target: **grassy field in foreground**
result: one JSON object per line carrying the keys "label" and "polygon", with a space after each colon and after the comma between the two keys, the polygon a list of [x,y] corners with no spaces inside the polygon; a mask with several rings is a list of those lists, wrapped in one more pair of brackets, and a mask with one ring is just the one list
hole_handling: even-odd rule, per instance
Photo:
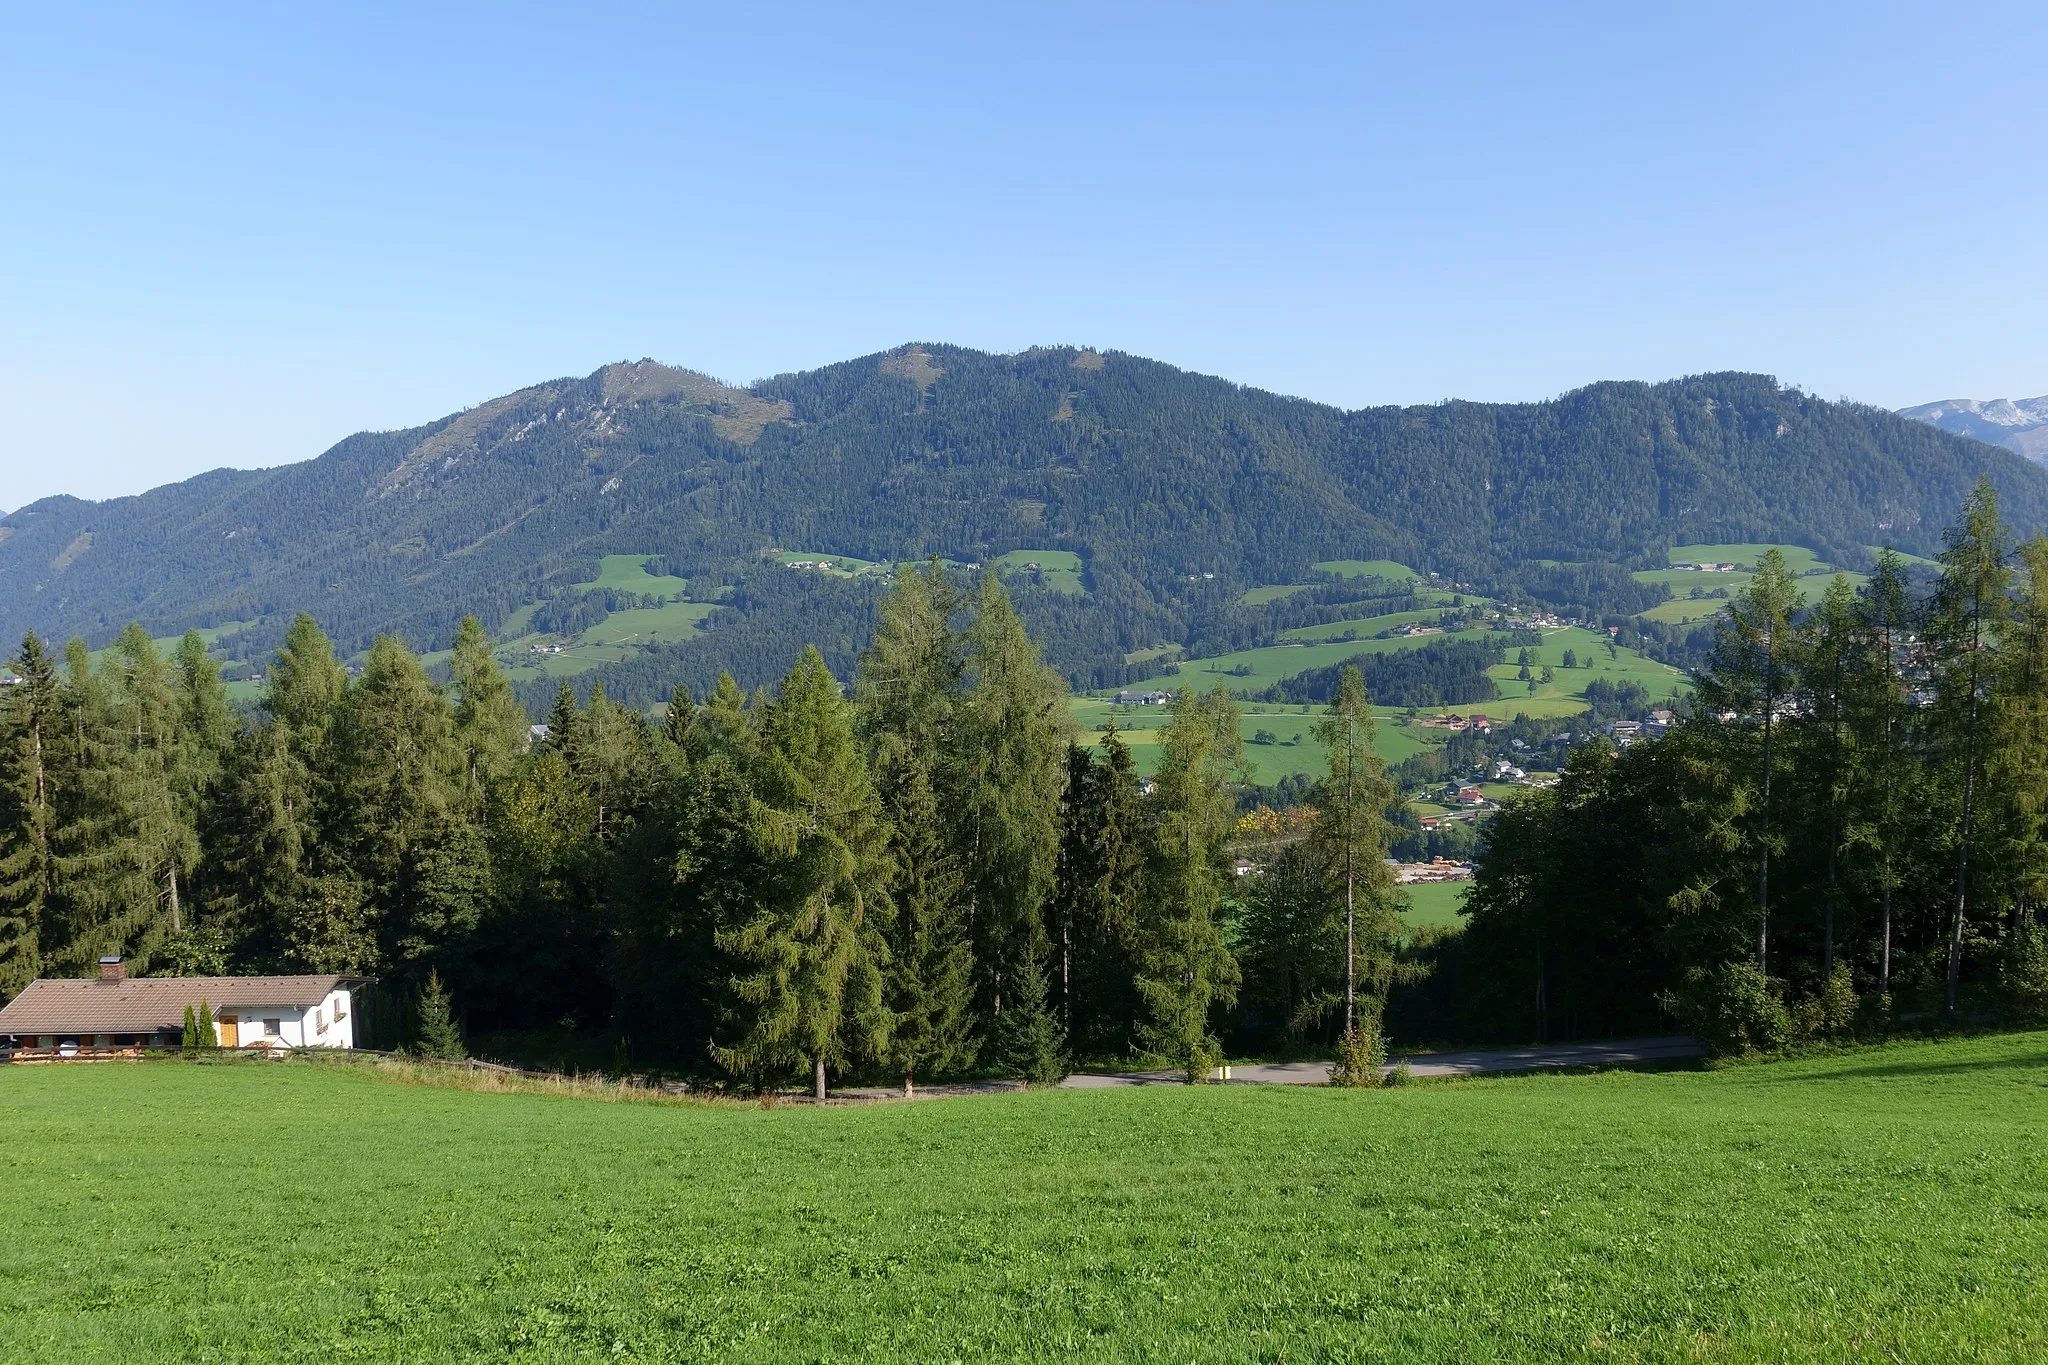
{"label": "grassy field in foreground", "polygon": [[19,1067],[0,1072],[0,1359],[58,1361],[1067,1359],[1230,1360],[2025,1360],[2048,1348],[2048,1034],[1883,1049],[1715,1072],[1472,1081],[1381,1092],[1276,1087],[1130,1088],[832,1109],[658,1106],[417,1087],[310,1064]]}

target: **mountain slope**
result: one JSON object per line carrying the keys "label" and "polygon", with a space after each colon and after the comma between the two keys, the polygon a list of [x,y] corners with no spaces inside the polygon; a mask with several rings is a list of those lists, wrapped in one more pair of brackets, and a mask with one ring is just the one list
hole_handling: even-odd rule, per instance
{"label": "mountain slope", "polygon": [[1350,411],[1248,389],[1139,358],[1061,347],[1005,356],[918,345],[738,389],[645,360],[535,386],[412,431],[356,434],[309,462],[256,472],[221,471],[109,503],[52,497],[0,519],[0,630],[105,639],[132,618],[158,633],[246,621],[232,648],[252,659],[273,646],[291,612],[311,609],[348,649],[387,629],[431,649],[471,610],[493,626],[564,585],[594,581],[602,555],[661,555],[700,600],[724,603],[700,641],[669,647],[676,677],[732,666],[749,681],[783,667],[796,640],[814,638],[842,659],[864,638],[873,585],[789,573],[761,556],[773,547],[889,561],[936,555],[975,562],[1014,549],[1078,554],[1086,597],[1041,592],[1032,606],[1070,672],[1194,631],[1252,584],[1297,582],[1317,560],[1385,558],[1469,578],[1537,559],[1629,561],[1679,542],[1800,542],[1851,565],[1877,543],[1928,553],[1980,472],[1990,475],[2017,525],[2048,525],[2048,475],[2012,454],[1871,408],[1821,402],[1760,375],[1716,374],[1656,384],[1600,383],[1542,404],[1463,403]]}
{"label": "mountain slope", "polygon": [[1901,409],[1899,415],[2018,452],[2036,463],[2048,464],[2048,396],[2024,400],[1997,399],[1988,401],[1955,399]]}

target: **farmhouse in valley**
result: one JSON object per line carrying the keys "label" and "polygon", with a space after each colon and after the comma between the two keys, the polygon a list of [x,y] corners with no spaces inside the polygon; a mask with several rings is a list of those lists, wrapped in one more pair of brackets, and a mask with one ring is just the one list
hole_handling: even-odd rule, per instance
{"label": "farmhouse in valley", "polygon": [[0,1046],[61,1056],[82,1049],[113,1049],[179,1045],[187,1007],[197,1010],[203,1003],[214,1020],[219,1046],[272,1049],[307,1047],[352,1048],[354,1027],[351,990],[363,980],[339,975],[128,978],[121,958],[101,958],[98,979],[37,979],[0,1011]]}

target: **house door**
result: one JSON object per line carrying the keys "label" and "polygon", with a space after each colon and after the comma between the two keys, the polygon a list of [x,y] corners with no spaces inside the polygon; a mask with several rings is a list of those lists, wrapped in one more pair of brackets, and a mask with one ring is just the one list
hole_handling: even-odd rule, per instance
{"label": "house door", "polygon": [[238,1016],[223,1014],[218,1020],[218,1032],[219,1046],[227,1048],[233,1048],[239,1045]]}

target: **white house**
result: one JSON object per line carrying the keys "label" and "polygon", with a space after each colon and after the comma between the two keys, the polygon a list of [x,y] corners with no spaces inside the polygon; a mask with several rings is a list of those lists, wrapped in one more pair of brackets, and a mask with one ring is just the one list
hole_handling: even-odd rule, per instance
{"label": "white house", "polygon": [[37,979],[0,1011],[0,1044],[63,1055],[76,1050],[178,1045],[186,1009],[204,1006],[213,1018],[219,1046],[230,1048],[353,1048],[354,1023],[352,991],[363,979],[334,975],[128,978],[120,958],[101,958],[98,979]]}

